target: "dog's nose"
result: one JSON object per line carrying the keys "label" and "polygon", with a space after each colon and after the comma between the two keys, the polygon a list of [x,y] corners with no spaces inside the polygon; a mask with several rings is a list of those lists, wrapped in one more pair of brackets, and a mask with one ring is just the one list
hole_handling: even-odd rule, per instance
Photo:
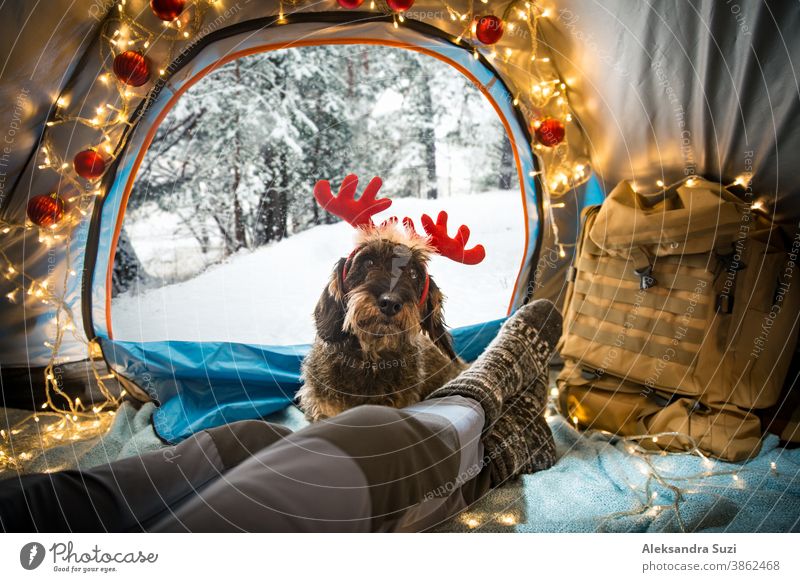
{"label": "dog's nose", "polygon": [[387,316],[393,316],[400,312],[402,308],[402,302],[398,296],[394,294],[387,293],[380,296],[378,304],[380,311]]}

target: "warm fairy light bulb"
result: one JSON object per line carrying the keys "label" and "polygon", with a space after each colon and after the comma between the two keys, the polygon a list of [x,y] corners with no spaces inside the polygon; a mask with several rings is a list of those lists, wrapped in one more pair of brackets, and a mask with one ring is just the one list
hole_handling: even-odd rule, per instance
{"label": "warm fairy light bulb", "polygon": [[651,438],[653,443],[657,443],[658,442],[658,438],[659,437],[655,436]]}
{"label": "warm fairy light bulb", "polygon": [[663,188],[665,184],[664,183],[662,180],[658,180],[657,179],[656,184],[658,187]]}
{"label": "warm fairy light bulb", "polygon": [[[563,246],[559,244],[559,257],[561,258],[565,258],[566,256],[566,252]],[[578,421],[577,417],[573,417],[573,422],[577,425]]]}
{"label": "warm fairy light bulb", "polygon": [[500,516],[499,520],[502,524],[507,525],[514,525],[516,524],[516,520],[513,515],[507,514],[505,515]]}
{"label": "warm fairy light bulb", "polygon": [[551,387],[550,393],[551,397],[556,398],[559,396],[559,391],[557,387],[553,387],[552,389]]}
{"label": "warm fairy light bulb", "polygon": [[59,107],[65,107],[68,103],[67,97],[61,96],[56,100],[56,105]]}
{"label": "warm fairy light bulb", "polygon": [[688,178],[686,181],[686,186],[691,187],[695,185],[695,179],[693,178]]}
{"label": "warm fairy light bulb", "polygon": [[762,201],[757,200],[753,202],[751,206],[751,210],[759,211],[764,209],[764,206]]}
{"label": "warm fairy light bulb", "polygon": [[541,14],[541,17],[546,18],[548,18],[550,15],[550,10],[548,9],[544,9]]}

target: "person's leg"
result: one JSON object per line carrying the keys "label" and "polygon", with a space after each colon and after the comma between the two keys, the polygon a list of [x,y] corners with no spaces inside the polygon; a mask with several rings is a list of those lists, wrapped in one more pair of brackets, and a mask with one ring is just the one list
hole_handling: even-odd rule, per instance
{"label": "person's leg", "polygon": [[[250,458],[207,487],[152,527],[150,531],[256,531],[279,532],[295,531],[340,532],[392,531],[406,526],[415,515],[422,519],[463,484],[479,474],[483,466],[480,436],[485,420],[482,408],[471,399],[455,396],[424,403],[401,410],[379,406],[359,406],[330,419],[307,427]],[[430,507],[419,508],[425,501],[435,501]]]}
{"label": "person's leg", "polygon": [[[518,311],[506,324],[482,357],[473,366],[422,403],[401,410],[375,406],[362,406],[304,429],[241,464],[153,526],[153,531],[404,531],[425,529],[466,508],[495,484],[526,469],[548,468],[554,457],[552,436],[541,415],[546,397],[547,365],[560,333],[561,317],[550,302],[537,302]],[[484,456],[482,436],[491,450]]]}
{"label": "person's leg", "polygon": [[529,473],[549,468],[555,463],[555,442],[543,414],[547,403],[548,365],[562,332],[562,316],[550,301],[538,300],[522,307],[506,322],[497,336],[472,367],[432,394],[429,398],[458,394],[470,397],[481,403],[487,415],[483,440],[492,478],[492,486],[497,486],[524,473]]}
{"label": "person's leg", "polygon": [[[447,384],[434,398],[404,410],[373,406],[359,407],[330,420],[313,425],[283,439],[273,436],[259,443],[260,428],[243,431],[257,436],[246,446],[237,446],[236,424],[201,433],[175,447],[169,461],[161,451],[87,471],[23,478],[18,488],[0,486],[0,514],[3,528],[14,531],[103,530],[145,529],[151,531],[382,531],[425,529],[465,508],[488,490],[492,471],[484,469],[482,440],[499,429],[498,418],[515,412],[514,396],[542,380],[557,331],[547,329],[536,304],[515,314],[484,355],[466,373]],[[531,434],[524,422],[509,425],[522,428],[522,439]],[[252,427],[271,426],[256,420]],[[504,441],[514,448],[514,438]]]}
{"label": "person's leg", "polygon": [[259,421],[243,421],[199,433],[175,446],[106,464],[84,471],[70,470],[47,474],[34,474],[0,481],[0,530],[7,532],[63,532],[140,530],[146,528],[148,522],[159,517],[203,486],[246,458],[290,433],[287,428]]}

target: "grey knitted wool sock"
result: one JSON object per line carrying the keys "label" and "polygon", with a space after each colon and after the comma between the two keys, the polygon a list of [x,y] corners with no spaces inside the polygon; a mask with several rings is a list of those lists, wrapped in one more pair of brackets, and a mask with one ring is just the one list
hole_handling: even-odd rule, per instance
{"label": "grey knitted wool sock", "polygon": [[[431,393],[428,398],[459,395],[471,398],[480,403],[486,416],[486,426],[491,428],[499,418],[505,402],[531,385],[540,377],[546,384],[548,375],[548,363],[561,333],[562,317],[552,302],[545,300],[537,300],[520,308],[514,315],[507,320],[496,337],[477,360],[466,370],[445,385]],[[546,397],[544,393],[537,410],[542,410]]]}
{"label": "grey knitted wool sock", "polygon": [[505,406],[500,417],[491,427],[482,440],[485,451],[485,462],[489,465],[492,485],[496,487],[524,473],[531,473],[552,467],[555,463],[555,444],[552,433],[543,414],[546,401],[546,383],[538,379],[530,388],[512,397]]}

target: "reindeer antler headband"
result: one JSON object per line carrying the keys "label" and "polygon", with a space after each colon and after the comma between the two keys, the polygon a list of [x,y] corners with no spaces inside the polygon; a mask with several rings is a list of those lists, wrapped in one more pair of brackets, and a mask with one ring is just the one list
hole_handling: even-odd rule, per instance
{"label": "reindeer antler headband", "polygon": [[[358,182],[358,177],[351,173],[343,179],[338,195],[334,197],[328,180],[319,180],[314,189],[314,197],[323,209],[341,218],[356,228],[376,228],[371,217],[389,208],[393,201],[388,198],[377,199],[377,195],[382,185],[382,180],[375,176],[369,183],[359,198],[355,198]],[[425,238],[427,243],[437,254],[467,265],[476,265],[485,259],[485,250],[481,243],[469,249],[465,249],[471,232],[465,224],[459,227],[454,237],[449,236],[447,230],[448,214],[444,211],[440,211],[435,222],[426,213],[421,216],[421,224],[427,235],[423,237],[417,233],[412,220],[406,216],[403,220],[403,224],[412,236]],[[424,304],[429,286],[429,278],[427,272],[420,305]],[[397,217],[391,217],[381,225],[398,221]],[[346,276],[346,261],[342,276],[343,281]],[[351,254],[348,261],[358,249],[356,247]]]}

